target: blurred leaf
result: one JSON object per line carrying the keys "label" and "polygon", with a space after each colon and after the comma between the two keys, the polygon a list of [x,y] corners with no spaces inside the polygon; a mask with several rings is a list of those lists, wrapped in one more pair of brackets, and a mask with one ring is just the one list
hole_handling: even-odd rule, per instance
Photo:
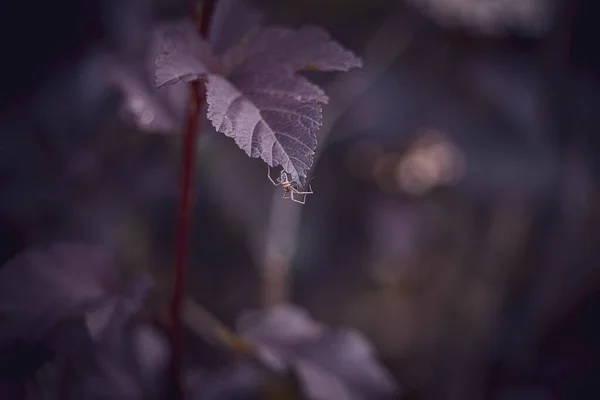
{"label": "blurred leaf", "polygon": [[194,400],[214,400],[237,399],[261,399],[262,386],[266,378],[266,374],[255,366],[246,362],[241,362],[227,367],[209,371],[205,370],[195,370],[188,373],[186,385],[189,399]]}
{"label": "blurred leaf", "polygon": [[182,81],[189,82],[207,75],[210,71],[216,73],[219,69],[219,61],[212,52],[210,44],[199,36],[196,25],[190,20],[164,23],[155,28],[153,34],[151,54],[154,56],[155,78],[154,82],[157,87]]}
{"label": "blurred leaf", "polygon": [[537,36],[545,32],[552,21],[552,12],[555,5],[553,1],[543,0],[504,0],[490,1],[468,0],[409,0],[430,15],[442,24],[451,26],[460,25],[473,29],[482,34],[500,35],[509,32],[511,28],[516,29],[525,34]]}
{"label": "blurred leaf", "polygon": [[238,329],[241,335],[257,345],[260,358],[270,367],[280,371],[287,369],[295,371],[307,398],[316,400],[337,399],[366,399],[391,397],[397,393],[399,388],[390,375],[374,357],[372,346],[357,332],[346,330],[333,330],[315,321],[303,309],[290,305],[281,305],[266,311],[249,313],[240,318]]}
{"label": "blurred leaf", "polygon": [[122,318],[128,313],[122,311],[115,314],[106,335],[101,339],[86,358],[75,361],[75,369],[69,379],[68,397],[72,399],[153,399],[164,398],[164,394],[170,350],[167,339],[162,333],[147,325],[141,325],[134,328],[129,327],[124,322],[131,323],[130,319]]}
{"label": "blurred leaf", "polygon": [[104,336],[110,335],[111,330],[114,332],[121,330],[125,325],[141,308],[147,292],[151,285],[149,276],[143,275],[135,278],[135,279],[117,293],[113,293],[107,297],[99,306],[87,310],[85,316],[87,326],[92,337],[99,340]]}
{"label": "blurred leaf", "polygon": [[[149,277],[142,275],[132,281],[116,294],[107,299],[100,307],[86,313],[86,321],[95,343],[87,359],[79,364],[70,381],[69,393],[72,399],[135,398],[143,399],[154,398],[161,391],[168,362],[168,344],[164,336],[149,326],[133,325],[133,318],[141,308],[150,284]],[[153,393],[153,397],[148,397],[148,393]]]}
{"label": "blurred leaf", "polygon": [[169,357],[168,341],[161,332],[148,325],[140,325],[133,327],[122,326],[118,323],[112,326],[120,328],[106,336],[89,351],[85,351],[69,358],[61,357],[46,365],[38,372],[28,388],[27,400],[90,399],[155,399],[164,398],[164,386]]}
{"label": "blurred leaf", "polygon": [[82,314],[92,305],[98,306],[104,302],[109,294],[115,290],[118,283],[118,272],[111,257],[100,247],[85,244],[69,243],[59,243],[47,246],[29,249],[18,255],[6,264],[0,271],[0,318],[2,329],[0,335],[0,348],[18,339],[28,342],[36,342],[50,328],[59,321]]}
{"label": "blurred leaf", "polygon": [[[3,328],[0,337],[0,347],[3,355],[2,364],[17,361],[21,364],[35,364],[30,367],[31,374],[45,362],[57,356],[63,360],[77,359],[77,384],[79,389],[88,388],[90,379],[94,382],[101,380],[110,383],[119,367],[138,372],[140,366],[129,367],[136,358],[130,325],[133,316],[139,311],[150,284],[149,278],[145,276],[136,277],[123,287],[120,281],[119,272],[114,261],[101,247],[74,243],[59,243],[27,250],[8,262],[0,271],[0,320]],[[18,348],[23,348],[24,359],[12,360],[11,356]],[[31,354],[45,351],[50,353],[46,359],[31,358]],[[123,387],[113,383],[104,387],[119,391]],[[2,365],[2,371],[10,367]],[[91,398],[86,396],[77,398]]]}

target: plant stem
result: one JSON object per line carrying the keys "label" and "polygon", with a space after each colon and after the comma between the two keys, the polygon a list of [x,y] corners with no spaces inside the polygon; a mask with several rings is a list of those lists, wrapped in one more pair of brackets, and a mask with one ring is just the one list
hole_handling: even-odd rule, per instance
{"label": "plant stem", "polygon": [[[185,287],[190,249],[190,237],[193,212],[193,184],[194,180],[196,147],[199,128],[199,115],[205,103],[205,94],[201,82],[197,80],[190,83],[190,96],[187,125],[182,150],[181,191],[177,231],[176,260],[175,280],[171,308],[171,327],[170,336],[172,353],[170,373],[169,399],[184,399],[184,391],[181,384],[183,351],[182,323],[181,318],[183,302],[185,295]],[[204,0],[201,17],[197,18],[195,0],[189,0],[188,4],[191,13],[198,26],[198,32],[203,38],[207,38],[211,18],[216,0]]]}
{"label": "plant stem", "polygon": [[[202,8],[202,11],[198,25],[199,35],[207,40],[210,26],[211,19],[213,14],[216,3],[216,0],[204,0]],[[189,7],[193,10],[195,9],[194,4],[194,0],[188,0]],[[198,18],[195,19],[198,20]]]}

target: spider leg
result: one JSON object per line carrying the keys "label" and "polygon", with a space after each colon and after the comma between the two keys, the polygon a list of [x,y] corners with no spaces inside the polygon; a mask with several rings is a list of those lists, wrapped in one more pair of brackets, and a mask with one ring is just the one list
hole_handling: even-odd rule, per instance
{"label": "spider leg", "polygon": [[292,196],[293,191],[291,190],[289,190],[285,189],[283,195],[283,199],[288,199],[293,198],[293,194]]}
{"label": "spider leg", "polygon": [[296,199],[294,196],[294,194],[303,194],[302,192],[294,191],[292,192],[291,193],[291,200],[297,203],[301,204],[305,204],[306,197],[305,193],[304,195],[302,199],[303,200]]}
{"label": "spider leg", "polygon": [[308,191],[301,191],[295,190],[295,193],[300,194],[305,194],[303,195],[309,194],[313,194],[313,192],[311,187],[309,184],[308,189]]}
{"label": "spider leg", "polygon": [[274,186],[278,186],[281,184],[279,183],[278,183],[274,180],[273,179],[270,174],[270,167],[267,163],[268,170],[268,174],[267,175],[269,179]]}

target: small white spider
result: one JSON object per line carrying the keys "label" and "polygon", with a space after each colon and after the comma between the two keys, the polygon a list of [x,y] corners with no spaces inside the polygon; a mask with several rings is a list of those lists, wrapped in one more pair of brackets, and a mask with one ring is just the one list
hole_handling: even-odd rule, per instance
{"label": "small white spider", "polygon": [[[268,177],[271,182],[276,186],[280,186],[284,188],[283,199],[290,199],[295,202],[302,204],[305,204],[306,196],[307,194],[314,194],[310,185],[308,187],[308,191],[300,191],[297,182],[290,181],[287,173],[283,169],[280,174],[280,177],[275,180],[271,177],[270,171],[270,167],[268,165]],[[301,198],[297,196],[302,196]]]}

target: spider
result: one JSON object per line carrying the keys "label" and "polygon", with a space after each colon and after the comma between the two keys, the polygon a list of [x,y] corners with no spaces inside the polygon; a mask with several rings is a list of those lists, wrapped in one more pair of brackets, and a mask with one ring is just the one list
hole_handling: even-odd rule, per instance
{"label": "spider", "polygon": [[[305,204],[306,195],[313,194],[312,188],[309,184],[308,191],[302,191],[298,190],[298,185],[296,182],[290,181],[287,173],[283,169],[280,174],[280,177],[275,180],[271,177],[270,168],[268,165],[268,177],[271,182],[276,186],[280,186],[284,188],[283,199],[289,199],[300,204]],[[296,196],[303,195],[301,199]]]}

